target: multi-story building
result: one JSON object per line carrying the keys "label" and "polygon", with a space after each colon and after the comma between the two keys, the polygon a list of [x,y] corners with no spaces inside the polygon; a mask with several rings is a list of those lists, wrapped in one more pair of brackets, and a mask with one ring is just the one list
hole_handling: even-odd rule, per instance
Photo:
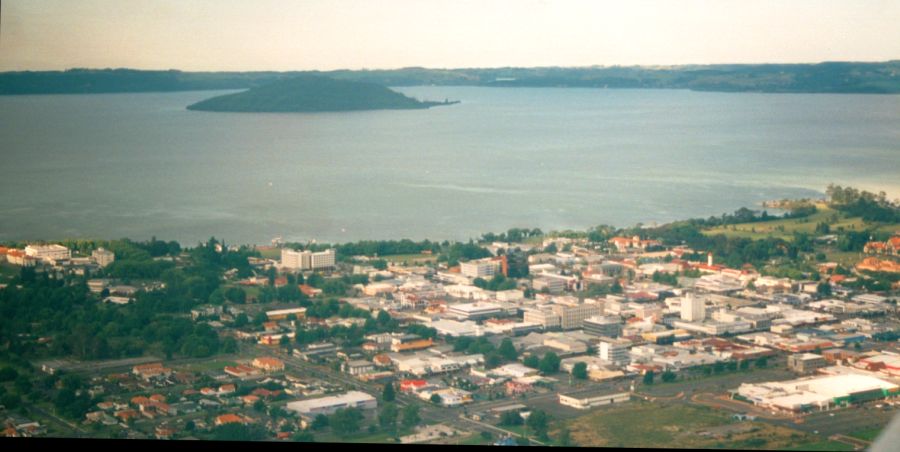
{"label": "multi-story building", "polygon": [[29,256],[46,261],[55,260],[71,259],[71,251],[67,248],[58,244],[52,244],[50,245],[30,245],[26,246],[25,251],[26,255]]}
{"label": "multi-story building", "polygon": [[501,272],[501,261],[493,258],[484,258],[460,263],[460,273],[464,276],[471,278],[480,278],[487,279],[493,277]]}
{"label": "multi-story building", "polygon": [[334,249],[329,249],[321,252],[297,251],[284,248],[281,254],[281,264],[283,268],[291,270],[315,270],[335,267],[336,254]]}
{"label": "multi-story building", "polygon": [[557,277],[553,277],[545,274],[545,275],[535,278],[532,283],[533,289],[537,292],[544,292],[545,290],[550,293],[560,293],[564,291],[567,285],[567,283],[565,279]]}
{"label": "multi-story building", "polygon": [[788,356],[787,362],[788,368],[797,372],[805,373],[813,371],[816,369],[824,367],[828,364],[823,356],[811,353],[803,353],[801,354],[796,354]]}
{"label": "multi-story building", "polygon": [[626,340],[609,338],[600,339],[598,355],[601,360],[618,366],[621,365],[627,365],[630,361],[629,347],[631,346],[631,342]]}
{"label": "multi-story building", "polygon": [[93,251],[91,256],[95,263],[101,267],[105,267],[114,262],[115,258],[115,254],[101,247]]}
{"label": "multi-story building", "polygon": [[618,337],[621,333],[622,329],[622,319],[617,316],[594,316],[583,321],[583,328],[585,333],[593,335],[614,338]]}
{"label": "multi-story building", "polygon": [[536,323],[542,325],[545,330],[559,328],[561,324],[561,319],[559,315],[553,311],[544,307],[537,307],[535,308],[526,308],[524,311],[524,322]]}
{"label": "multi-story building", "polygon": [[311,253],[310,256],[311,269],[314,270],[334,267],[336,262],[336,253],[334,249],[329,249],[324,251]]}
{"label": "multi-story building", "polygon": [[555,304],[550,307],[560,318],[560,327],[565,330],[582,328],[584,320],[602,314],[602,305],[596,304],[583,303],[574,305],[564,304]]}
{"label": "multi-story building", "polygon": [[705,307],[705,298],[695,297],[689,293],[683,297],[681,301],[681,319],[690,322],[698,322],[704,320],[706,312]]}

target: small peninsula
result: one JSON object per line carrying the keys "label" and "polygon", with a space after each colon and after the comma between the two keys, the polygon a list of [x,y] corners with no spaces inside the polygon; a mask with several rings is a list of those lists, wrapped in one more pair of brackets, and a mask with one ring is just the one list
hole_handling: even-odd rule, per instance
{"label": "small peninsula", "polygon": [[315,75],[302,75],[297,77],[281,80],[241,92],[223,95],[204,100],[186,107],[190,110],[224,112],[323,112],[398,109],[423,109],[438,105],[447,105],[458,102],[439,102],[419,101],[374,83],[341,80]]}

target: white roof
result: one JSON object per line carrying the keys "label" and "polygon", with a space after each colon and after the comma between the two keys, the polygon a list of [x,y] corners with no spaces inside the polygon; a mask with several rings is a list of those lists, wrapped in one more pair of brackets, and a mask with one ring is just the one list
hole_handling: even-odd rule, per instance
{"label": "white roof", "polygon": [[303,413],[312,411],[318,408],[324,408],[329,406],[355,404],[376,400],[372,395],[359,391],[351,391],[341,395],[331,396],[307,400],[291,402],[286,405],[288,409]]}

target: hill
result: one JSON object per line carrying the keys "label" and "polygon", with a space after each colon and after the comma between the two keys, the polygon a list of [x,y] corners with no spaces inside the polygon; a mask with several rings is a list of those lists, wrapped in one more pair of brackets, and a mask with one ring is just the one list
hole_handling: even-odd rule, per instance
{"label": "hill", "polygon": [[315,112],[393,109],[421,109],[450,103],[424,102],[410,98],[377,84],[335,79],[314,75],[304,75],[279,81],[238,93],[222,95],[201,101],[186,107],[190,110],[225,112]]}

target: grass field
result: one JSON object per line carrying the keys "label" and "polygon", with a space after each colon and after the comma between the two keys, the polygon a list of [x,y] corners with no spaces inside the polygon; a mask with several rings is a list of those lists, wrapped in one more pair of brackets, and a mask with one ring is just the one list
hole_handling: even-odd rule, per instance
{"label": "grass field", "polygon": [[437,255],[429,254],[405,254],[401,255],[396,255],[380,256],[380,258],[390,262],[405,264],[413,264],[421,262],[431,262],[437,260]]}
{"label": "grass field", "polygon": [[879,428],[872,428],[870,429],[866,429],[853,432],[847,435],[852,437],[861,439],[867,441],[873,441],[879,436],[883,429]]}
{"label": "grass field", "polygon": [[823,451],[852,451],[854,450],[853,446],[845,443],[829,440],[807,443],[806,443],[786,448],[779,450],[792,451],[810,451],[814,452]]}
{"label": "grass field", "polygon": [[833,233],[842,227],[846,230],[862,230],[873,226],[879,231],[895,232],[900,226],[896,224],[868,223],[857,217],[849,217],[845,214],[832,209],[822,202],[815,205],[819,211],[805,218],[783,219],[763,222],[745,223],[715,227],[702,231],[707,235],[723,234],[730,237],[740,237],[754,239],[763,239],[769,237],[791,240],[794,232],[803,232],[814,234],[816,225],[823,222],[829,224]]}
{"label": "grass field", "polygon": [[[705,448],[776,449],[813,442],[818,438],[796,430],[759,422],[734,422],[728,413],[697,406],[673,403],[665,404],[637,401],[622,406],[598,410],[564,423],[570,429],[572,442],[580,447]],[[556,429],[549,434],[554,438],[562,424],[556,424]]]}

